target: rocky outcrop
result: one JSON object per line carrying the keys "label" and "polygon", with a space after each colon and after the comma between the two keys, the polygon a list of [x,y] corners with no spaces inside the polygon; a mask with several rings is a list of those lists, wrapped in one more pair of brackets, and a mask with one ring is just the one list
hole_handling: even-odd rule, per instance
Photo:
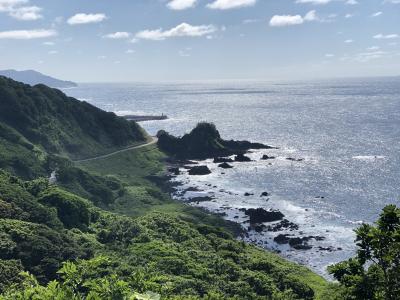
{"label": "rocky outcrop", "polygon": [[233,162],[233,159],[224,157],[218,157],[214,158],[213,162],[216,163],[226,163]]}
{"label": "rocky outcrop", "polygon": [[263,155],[261,158],[261,160],[271,160],[277,158],[273,156]]}
{"label": "rocky outcrop", "polygon": [[172,167],[168,169],[168,173],[169,172],[175,175],[179,175],[180,173],[180,171],[178,167]]}
{"label": "rocky outcrop", "polygon": [[226,163],[219,164],[218,167],[221,168],[226,169],[230,169],[234,167],[229,164],[225,162]]}
{"label": "rocky outcrop", "polygon": [[283,219],[284,215],[279,211],[275,210],[270,210],[268,211],[262,208],[258,208],[256,209],[250,208],[252,209],[244,209],[244,211],[245,215],[249,216],[251,224],[269,222],[279,221]]}
{"label": "rocky outcrop", "polygon": [[290,158],[286,158],[286,160],[297,162],[305,161],[304,160],[304,158],[302,158],[298,159],[289,157]]}
{"label": "rocky outcrop", "polygon": [[[269,149],[273,147],[258,143],[253,143],[246,141],[236,141],[232,140],[228,141],[221,138],[220,134],[214,124],[206,123],[203,122],[198,124],[191,132],[181,137],[175,137],[164,131],[159,131],[157,135],[158,139],[158,145],[161,150],[180,159],[184,158],[201,159],[223,157],[238,154],[242,154],[251,149]],[[229,162],[216,159],[217,162]]]}
{"label": "rocky outcrop", "polygon": [[274,238],[274,241],[279,244],[288,244],[293,248],[297,250],[308,250],[312,248],[312,246],[308,244],[309,241],[313,239],[319,241],[324,240],[325,238],[321,236],[316,236],[298,237],[288,234],[280,234]]}
{"label": "rocky outcrop", "polygon": [[235,161],[238,162],[250,162],[251,160],[250,158],[243,154],[239,154],[235,156]]}
{"label": "rocky outcrop", "polygon": [[211,174],[211,173],[210,169],[206,166],[193,166],[195,167],[191,167],[188,172],[190,176],[191,175],[206,175]]}
{"label": "rocky outcrop", "polygon": [[296,224],[286,219],[283,219],[282,221],[278,223],[271,226],[266,227],[267,232],[268,231],[275,232],[285,230],[293,231],[299,229],[299,226]]}

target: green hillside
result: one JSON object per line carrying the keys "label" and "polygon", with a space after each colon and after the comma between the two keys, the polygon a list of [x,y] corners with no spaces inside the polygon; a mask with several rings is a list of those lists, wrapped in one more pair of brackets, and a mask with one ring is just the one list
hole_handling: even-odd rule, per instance
{"label": "green hillside", "polygon": [[[2,142],[2,152],[12,153],[0,159],[0,166],[12,164],[15,169],[24,168],[23,172],[28,172],[31,162],[34,157],[44,160],[43,151],[49,154],[62,155],[72,159],[85,158],[105,153],[131,145],[146,141],[147,137],[145,132],[134,122],[128,121],[111,113],[103,111],[89,104],[67,96],[60,91],[43,85],[29,86],[4,77],[0,77],[0,138]],[[27,155],[20,155],[24,158],[19,162],[23,166],[16,166],[17,162],[10,161],[13,152],[15,153],[16,146],[21,152],[34,151]]]}
{"label": "green hillside", "polygon": [[[134,123],[125,121],[90,105],[67,97],[59,91],[42,86],[30,87],[1,77],[0,100],[0,137],[0,295],[0,299],[118,299],[211,299],[334,299],[330,284],[306,268],[282,259],[277,255],[239,241],[234,236],[240,232],[239,227],[218,217],[175,201],[155,183],[163,180],[165,155],[154,145],[117,154],[103,159],[75,163],[69,158],[88,157],[122,148],[146,140],[146,134]],[[49,171],[57,169],[57,184],[50,184],[47,178]]]}

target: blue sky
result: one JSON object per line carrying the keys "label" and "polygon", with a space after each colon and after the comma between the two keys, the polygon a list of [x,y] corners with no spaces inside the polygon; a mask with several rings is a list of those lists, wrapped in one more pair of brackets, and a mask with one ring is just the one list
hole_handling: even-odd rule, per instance
{"label": "blue sky", "polygon": [[339,77],[400,75],[400,0],[0,0],[0,69],[33,69],[65,79],[90,82],[196,80],[248,79],[271,80],[283,80]]}

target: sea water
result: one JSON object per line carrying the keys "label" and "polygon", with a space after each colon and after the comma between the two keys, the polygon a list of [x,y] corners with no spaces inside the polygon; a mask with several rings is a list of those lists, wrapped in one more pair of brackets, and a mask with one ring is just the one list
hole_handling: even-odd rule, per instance
{"label": "sea water", "polygon": [[[321,274],[326,275],[326,267],[330,264],[349,258],[355,251],[353,230],[363,222],[374,222],[385,204],[400,204],[400,78],[341,79],[307,82],[270,82],[246,81],[143,83],[99,84],[80,84],[78,88],[64,90],[68,95],[84,100],[103,109],[121,114],[167,115],[169,120],[144,122],[140,124],[153,136],[162,128],[175,135],[181,135],[189,131],[200,121],[214,122],[224,138],[266,143],[279,148],[275,150],[258,150],[248,154],[254,161],[246,163],[233,163],[234,168],[227,170],[220,169],[210,160],[200,162],[209,166],[213,173],[206,176],[190,176],[184,172],[172,180],[183,183],[175,197],[183,200],[198,196],[210,196],[213,200],[191,204],[206,208],[248,228],[242,208],[279,209],[288,220],[299,225],[299,230],[276,232],[256,232],[252,230],[243,238],[260,246],[278,251],[285,257],[308,266]],[[287,245],[280,245],[274,242],[274,236],[287,233],[296,236],[321,236],[326,239],[320,241],[310,240],[311,250],[296,250]],[[274,160],[259,160],[263,154],[275,156]],[[270,197],[260,197],[261,192],[269,192]],[[294,162],[286,158],[301,159]],[[186,191],[190,187],[198,191]],[[244,193],[255,194],[248,197]]]}

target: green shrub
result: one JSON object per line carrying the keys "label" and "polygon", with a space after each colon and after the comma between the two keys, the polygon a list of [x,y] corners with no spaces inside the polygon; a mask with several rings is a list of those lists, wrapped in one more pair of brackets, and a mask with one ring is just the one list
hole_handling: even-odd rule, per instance
{"label": "green shrub", "polygon": [[53,207],[57,210],[58,217],[67,229],[78,228],[82,230],[86,230],[90,222],[91,214],[88,201],[70,193],[57,188],[52,188],[42,193],[39,199],[39,202],[48,206]]}

